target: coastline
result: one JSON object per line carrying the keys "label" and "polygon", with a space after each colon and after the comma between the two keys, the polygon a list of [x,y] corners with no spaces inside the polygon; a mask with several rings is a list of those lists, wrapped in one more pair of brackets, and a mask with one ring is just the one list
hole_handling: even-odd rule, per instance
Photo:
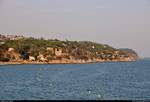
{"label": "coastline", "polygon": [[1,41],[0,50],[0,65],[6,65],[25,64],[80,64],[108,62],[124,62],[135,61],[139,58],[137,53],[134,50],[126,48],[127,49],[117,49],[105,44],[100,44],[95,42],[85,41],[65,41],[50,39],[44,40],[46,39],[39,39],[33,38],[21,37],[21,39],[11,39],[6,37],[8,36],[1,35],[3,39],[3,41]]}
{"label": "coastline", "polygon": [[36,65],[41,64],[84,64],[97,63],[113,62],[134,62],[138,60],[127,60],[129,61],[125,60],[110,60],[112,61],[108,60],[104,60],[106,61],[102,60],[100,61],[73,61],[75,62],[71,61],[70,62],[68,61],[69,62],[63,61],[58,61],[44,62],[30,61],[15,62],[0,62],[0,66],[3,65],[23,65],[27,64],[25,65],[34,64],[38,64]]}

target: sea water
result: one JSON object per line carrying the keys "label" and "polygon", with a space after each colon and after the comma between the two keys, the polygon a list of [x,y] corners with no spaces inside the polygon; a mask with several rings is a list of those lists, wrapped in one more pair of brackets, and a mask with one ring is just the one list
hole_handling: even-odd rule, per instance
{"label": "sea water", "polygon": [[150,60],[146,60],[142,60],[134,62],[111,62],[103,63],[81,64],[61,64],[29,65],[0,65],[0,100],[150,100]]}

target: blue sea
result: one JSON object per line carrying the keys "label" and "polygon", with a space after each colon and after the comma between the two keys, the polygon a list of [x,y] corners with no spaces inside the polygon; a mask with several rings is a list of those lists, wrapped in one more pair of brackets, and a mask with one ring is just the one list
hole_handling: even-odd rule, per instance
{"label": "blue sea", "polygon": [[150,62],[149,58],[144,60],[140,60],[135,62],[111,62],[103,63],[81,64],[61,64],[29,65],[0,65],[0,100],[150,100]]}

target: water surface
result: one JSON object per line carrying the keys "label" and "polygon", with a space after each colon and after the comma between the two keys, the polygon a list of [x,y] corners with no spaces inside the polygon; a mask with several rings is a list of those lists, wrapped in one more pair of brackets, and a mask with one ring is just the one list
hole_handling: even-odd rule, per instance
{"label": "water surface", "polygon": [[107,99],[112,100],[123,99],[127,100],[130,99],[139,100],[150,99],[150,60],[143,60],[135,62],[118,62],[105,63],[83,64],[62,64],[40,65],[8,65],[0,66],[0,99],[10,100],[14,99],[15,100],[25,99],[26,100],[54,100],[54,99],[61,100],[69,100],[67,99],[74,100],[81,100],[79,99],[90,100],[92,99],[97,100],[103,100]]}

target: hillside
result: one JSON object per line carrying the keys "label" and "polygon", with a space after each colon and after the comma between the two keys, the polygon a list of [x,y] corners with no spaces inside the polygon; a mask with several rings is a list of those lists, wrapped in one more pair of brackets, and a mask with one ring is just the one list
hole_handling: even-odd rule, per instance
{"label": "hillside", "polygon": [[133,61],[138,59],[138,55],[133,50],[125,49],[116,49],[111,46],[105,44],[101,44],[93,42],[87,41],[63,41],[55,39],[50,39],[46,40],[42,38],[40,39],[36,39],[31,37],[29,38],[23,37],[16,39],[7,39],[7,37],[2,37],[6,39],[1,39],[0,42],[0,61],[3,62],[11,62],[26,61],[33,62],[31,61],[42,62],[53,62],[60,61],[66,63],[66,62],[70,63],[77,62],[84,62],[111,61]]}

